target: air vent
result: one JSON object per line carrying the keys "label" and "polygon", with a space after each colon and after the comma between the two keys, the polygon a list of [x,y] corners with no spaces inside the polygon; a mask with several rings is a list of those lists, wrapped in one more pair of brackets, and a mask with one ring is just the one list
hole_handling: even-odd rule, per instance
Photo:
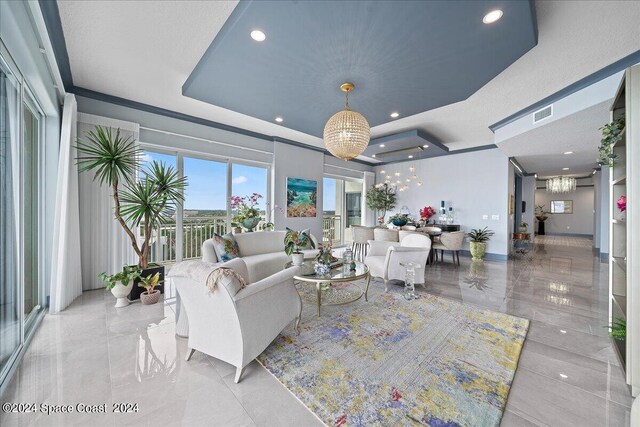
{"label": "air vent", "polygon": [[537,123],[552,116],[553,112],[553,107],[554,106],[550,105],[548,106],[543,108],[533,113],[533,123]]}
{"label": "air vent", "polygon": [[411,147],[407,148],[379,153],[376,153],[376,159],[382,159],[392,157],[396,157],[402,155],[415,155],[421,153],[425,149],[422,147]]}

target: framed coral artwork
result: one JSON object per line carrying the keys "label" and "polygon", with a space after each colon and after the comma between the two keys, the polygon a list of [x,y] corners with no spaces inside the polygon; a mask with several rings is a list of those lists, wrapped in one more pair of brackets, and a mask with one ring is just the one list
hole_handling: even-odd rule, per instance
{"label": "framed coral artwork", "polygon": [[297,178],[291,178],[287,177],[287,217],[316,217],[317,193],[317,181]]}

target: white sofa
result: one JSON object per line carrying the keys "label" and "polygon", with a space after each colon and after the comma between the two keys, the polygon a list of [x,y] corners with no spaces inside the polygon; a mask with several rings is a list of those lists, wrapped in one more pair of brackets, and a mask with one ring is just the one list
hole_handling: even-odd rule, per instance
{"label": "white sofa", "polygon": [[369,252],[365,259],[365,264],[370,268],[370,274],[374,277],[379,277],[384,280],[385,290],[388,291],[388,285],[390,280],[400,280],[404,281],[406,273],[406,269],[399,264],[402,262],[414,262],[420,266],[415,278],[415,284],[424,284],[425,280],[423,268],[425,267],[431,247],[431,241],[429,237],[423,234],[414,232],[403,237],[401,242],[370,240],[369,243],[370,247]]}
{"label": "white sofa", "polygon": [[185,277],[173,277],[176,288],[189,318],[189,328],[188,349],[186,358],[187,362],[195,350],[199,351],[236,366],[235,383],[239,382],[244,368],[270,344],[286,326],[296,319],[296,331],[298,329],[302,307],[302,303],[293,282],[293,277],[298,271],[298,266],[286,269],[253,283],[249,283],[248,270],[243,259],[237,258],[222,264],[238,273],[249,284],[243,288],[238,280],[232,277],[223,276],[212,293],[204,283],[196,283],[193,279]]}
{"label": "white sofa", "polygon": [[[238,245],[240,254],[247,266],[250,283],[256,282],[282,270],[284,266],[291,258],[284,253],[284,243],[285,231],[261,231],[263,232],[242,233],[234,235]],[[214,249],[213,239],[209,239],[204,242],[202,246],[202,259],[207,262],[214,263],[219,262]],[[304,249],[305,258],[310,258],[314,257],[318,254],[318,250],[314,249]],[[319,242],[312,234],[310,236],[317,248]]]}

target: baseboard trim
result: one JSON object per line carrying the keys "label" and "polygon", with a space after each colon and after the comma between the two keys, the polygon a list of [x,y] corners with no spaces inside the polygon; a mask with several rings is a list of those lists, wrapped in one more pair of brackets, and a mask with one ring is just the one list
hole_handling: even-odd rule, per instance
{"label": "baseboard trim", "polygon": [[[486,253],[484,258],[485,260],[494,261],[507,261],[508,259],[508,255],[499,254],[491,253]],[[459,255],[466,257],[471,257],[471,255],[470,251],[466,250],[461,250]]]}
{"label": "baseboard trim", "polygon": [[544,235],[550,236],[554,236],[573,237],[578,237],[594,239],[592,234],[568,233],[550,233],[548,232]]}

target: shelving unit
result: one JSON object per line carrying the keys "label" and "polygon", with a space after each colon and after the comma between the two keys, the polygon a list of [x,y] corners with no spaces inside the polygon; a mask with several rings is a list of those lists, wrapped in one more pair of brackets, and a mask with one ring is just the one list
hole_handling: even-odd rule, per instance
{"label": "shelving unit", "polygon": [[[609,287],[610,304],[609,319],[612,323],[618,319],[625,319],[627,325],[626,340],[613,340],[614,347],[626,372],[626,379],[635,397],[640,393],[640,217],[640,121],[640,65],[626,70],[610,110],[610,120],[615,120],[624,115],[626,124],[622,132],[622,139],[613,145],[613,149],[617,157],[610,171],[610,198]],[[616,202],[622,194],[627,197],[626,212],[620,212]]]}

